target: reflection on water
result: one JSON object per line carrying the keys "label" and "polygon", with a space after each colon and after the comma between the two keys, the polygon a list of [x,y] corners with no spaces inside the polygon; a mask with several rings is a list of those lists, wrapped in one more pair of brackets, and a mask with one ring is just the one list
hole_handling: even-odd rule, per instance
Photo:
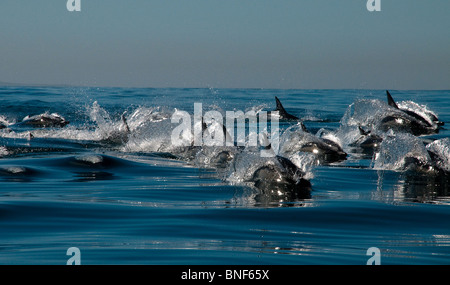
{"label": "reflection on water", "polygon": [[289,190],[280,191],[280,189],[274,188],[273,191],[266,191],[264,192],[259,189],[256,189],[250,185],[248,187],[240,185],[241,186],[234,186],[241,191],[236,191],[232,199],[228,204],[230,207],[261,208],[297,207],[310,207],[314,205],[314,200],[311,199],[311,190],[305,191],[287,191]]}
{"label": "reflection on water", "polygon": [[112,173],[107,172],[103,171],[91,171],[89,172],[75,172],[75,177],[77,177],[78,178],[71,181],[76,182],[84,182],[100,180],[111,180],[115,179],[114,174]]}
{"label": "reflection on water", "polygon": [[[408,171],[401,173],[390,171],[378,170],[378,177],[377,190],[373,194],[373,198],[376,200],[381,200],[387,202],[409,202],[426,203],[449,204],[450,200],[450,193],[449,189],[450,183],[450,175],[438,175],[426,173],[420,173],[412,171]],[[386,180],[384,175],[398,176],[397,181],[394,185],[384,185]]]}
{"label": "reflection on water", "polygon": [[441,203],[446,200],[449,196],[449,192],[450,178],[448,175],[429,175],[423,174],[419,175],[412,173],[405,173],[402,187],[401,187],[404,194],[405,200],[416,202],[425,203]]}

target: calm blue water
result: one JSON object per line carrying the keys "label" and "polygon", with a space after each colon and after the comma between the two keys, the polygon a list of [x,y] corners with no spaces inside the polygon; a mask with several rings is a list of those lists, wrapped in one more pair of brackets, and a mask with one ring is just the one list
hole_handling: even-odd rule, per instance
{"label": "calm blue water", "polygon": [[[229,182],[217,168],[200,166],[189,159],[181,159],[161,150],[174,108],[193,113],[195,102],[202,103],[204,111],[213,110],[225,111],[259,109],[270,111],[275,108],[274,96],[280,98],[288,112],[304,119],[306,127],[315,132],[322,128],[336,130],[349,105],[360,99],[385,99],[385,90],[275,90],[253,89],[153,89],[42,87],[0,87],[0,122],[11,126],[11,131],[0,130],[0,264],[65,264],[70,257],[66,253],[69,247],[78,247],[81,253],[81,264],[156,264],[183,265],[198,264],[261,265],[286,264],[365,264],[370,257],[366,255],[368,247],[378,247],[381,253],[381,264],[450,264],[450,213],[449,184],[397,171],[372,168],[372,157],[349,153],[347,161],[330,165],[317,165],[311,171],[311,197],[289,201],[262,199],[254,188],[242,184]],[[450,91],[391,91],[398,101],[411,100],[424,105],[438,114],[440,119],[450,126]],[[17,125],[25,116],[46,113],[58,113],[71,123],[65,127],[38,129]],[[112,132],[121,128],[121,113],[127,118],[131,133],[130,141],[113,144],[102,141]],[[426,137],[432,140],[449,137],[450,132],[444,128],[437,134]],[[293,123],[280,122],[282,130]]]}

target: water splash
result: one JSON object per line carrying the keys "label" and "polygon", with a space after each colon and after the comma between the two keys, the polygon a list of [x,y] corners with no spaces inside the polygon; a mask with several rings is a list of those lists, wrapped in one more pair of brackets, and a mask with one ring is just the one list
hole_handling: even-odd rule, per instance
{"label": "water splash", "polygon": [[391,170],[398,171],[405,170],[410,166],[409,163],[412,158],[415,162],[422,165],[431,165],[431,159],[426,149],[422,140],[410,134],[404,133],[399,133],[393,136],[391,132],[391,135],[386,136],[381,145],[379,152],[375,153],[373,168],[377,170]]}
{"label": "water splash", "polygon": [[437,140],[431,143],[426,146],[426,149],[431,152],[436,156],[435,160],[435,164],[438,168],[447,172],[450,173],[450,138],[442,138],[444,139]]}

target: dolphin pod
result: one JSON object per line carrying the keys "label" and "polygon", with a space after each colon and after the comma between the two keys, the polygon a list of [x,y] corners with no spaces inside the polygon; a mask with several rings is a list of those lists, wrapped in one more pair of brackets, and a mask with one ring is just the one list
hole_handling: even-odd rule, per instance
{"label": "dolphin pod", "polygon": [[[444,122],[440,121],[435,113],[413,102],[400,103],[396,103],[389,91],[386,89],[387,99],[387,103],[389,107],[396,110],[379,119],[379,122],[374,124],[378,126],[381,131],[386,132],[390,130],[401,133],[408,133],[414,136],[428,135],[438,133],[444,124]],[[338,143],[328,139],[312,137],[310,141],[298,140],[296,150],[321,155],[324,162],[338,162],[346,159],[346,154]],[[416,169],[425,170],[433,169],[434,173],[448,175],[450,174],[450,168],[448,154],[444,152],[439,148],[431,148],[432,144],[427,145],[427,152],[431,160],[427,162],[421,161],[413,157],[405,157],[405,164],[414,165]],[[365,150],[378,150],[383,141],[383,136],[376,133],[370,130],[365,130],[362,126],[358,126],[359,137],[350,145],[357,146]],[[276,103],[276,110],[280,112],[280,119],[284,119],[288,121],[299,120],[300,130],[304,132],[309,132],[299,118],[288,113],[280,102],[279,98],[275,97]],[[409,107],[408,104],[417,108],[417,111]]]}
{"label": "dolphin pod", "polygon": [[[256,168],[247,182],[250,182],[264,193],[271,195],[282,192],[300,193],[307,192],[311,189],[311,184],[302,170],[288,158],[286,152],[273,156],[271,161]],[[416,136],[436,133],[445,124],[432,112],[425,109],[421,112],[415,112],[405,104],[395,102],[390,92],[386,91],[388,105],[396,111],[381,118],[379,124],[381,130],[386,131],[390,130],[408,132]],[[339,143],[331,139],[318,136],[310,133],[300,118],[287,112],[279,98],[275,96],[276,110],[279,115],[279,119],[289,122],[298,122],[298,132],[302,132],[302,140],[294,141],[300,136],[293,136],[292,145],[297,146],[293,150],[311,154],[317,156],[320,161],[326,163],[340,162],[347,159],[347,154]],[[70,123],[60,115],[44,113],[40,115],[25,117],[22,122],[15,125],[36,128],[61,128]],[[365,149],[373,149],[379,147],[382,142],[383,138],[371,130],[367,130],[358,125],[359,138],[353,143]],[[119,130],[111,133],[101,142],[110,145],[120,145],[128,142],[131,132],[126,117],[121,115],[122,125]],[[222,168],[229,166],[242,149],[236,147],[229,149],[217,149],[209,159]],[[450,173],[444,165],[447,161],[444,155],[430,148],[428,152],[431,159],[431,165],[439,169],[443,173]],[[431,166],[408,157],[407,162],[425,168]],[[222,125],[224,137],[229,137],[226,127]],[[0,129],[6,129],[7,125],[0,123]],[[202,131],[206,131],[206,126],[202,120]],[[191,146],[193,151],[197,151],[198,147]]]}

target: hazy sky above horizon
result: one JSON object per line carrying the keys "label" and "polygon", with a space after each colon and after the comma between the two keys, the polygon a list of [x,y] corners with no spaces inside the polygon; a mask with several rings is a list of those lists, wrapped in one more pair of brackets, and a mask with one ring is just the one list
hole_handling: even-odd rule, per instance
{"label": "hazy sky above horizon", "polygon": [[0,4],[0,82],[59,85],[148,87],[278,88],[321,89],[349,88],[356,89],[450,89],[450,0],[381,0],[381,12],[369,12],[366,8],[366,0],[171,0],[81,0],[81,12],[67,12],[66,1],[42,0],[38,1],[2,0]]}

